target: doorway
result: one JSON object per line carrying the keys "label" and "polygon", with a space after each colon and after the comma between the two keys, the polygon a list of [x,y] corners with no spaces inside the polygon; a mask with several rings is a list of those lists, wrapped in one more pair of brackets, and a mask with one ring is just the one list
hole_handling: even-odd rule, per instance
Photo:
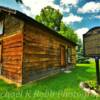
{"label": "doorway", "polygon": [[63,46],[61,46],[61,66],[65,67],[64,66],[66,65],[65,60],[65,47]]}

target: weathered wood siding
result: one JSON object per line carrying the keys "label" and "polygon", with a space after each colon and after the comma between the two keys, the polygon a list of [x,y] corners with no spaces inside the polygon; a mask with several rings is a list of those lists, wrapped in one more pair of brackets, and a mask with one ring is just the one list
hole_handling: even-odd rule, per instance
{"label": "weathered wood siding", "polygon": [[2,75],[16,82],[21,83],[22,81],[22,63],[23,47],[23,36],[22,31],[23,27],[21,26],[23,26],[23,22],[16,18],[9,15],[8,14],[5,18],[4,24],[5,26],[4,35],[2,39]]}
{"label": "weathered wood siding", "polygon": [[72,48],[72,65],[75,65],[76,63],[76,47],[74,46],[70,47]]}
{"label": "weathered wood siding", "polygon": [[[69,43],[51,34],[44,30],[40,29],[39,28],[39,27],[32,26],[26,23],[24,27],[24,49],[23,56],[24,54],[23,59],[23,83],[27,83],[26,82],[40,78],[50,74],[51,73],[53,73],[58,72],[56,71],[62,68],[66,66],[61,66],[61,46],[64,46],[65,48],[66,49],[72,45],[72,44]],[[74,61],[71,63],[75,63],[75,62],[74,58],[72,61]],[[74,53],[73,51],[73,58],[75,54]],[[75,49],[71,50],[74,51],[74,50]],[[66,65],[68,65],[67,62]]]}

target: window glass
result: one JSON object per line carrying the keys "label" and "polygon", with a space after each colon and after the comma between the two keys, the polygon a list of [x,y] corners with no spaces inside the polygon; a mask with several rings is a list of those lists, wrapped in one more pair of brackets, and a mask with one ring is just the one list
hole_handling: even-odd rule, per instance
{"label": "window glass", "polygon": [[1,21],[0,24],[0,35],[4,34],[3,33],[3,21]]}
{"label": "window glass", "polygon": [[67,50],[68,56],[68,63],[71,63],[71,48],[68,48],[68,52]]}

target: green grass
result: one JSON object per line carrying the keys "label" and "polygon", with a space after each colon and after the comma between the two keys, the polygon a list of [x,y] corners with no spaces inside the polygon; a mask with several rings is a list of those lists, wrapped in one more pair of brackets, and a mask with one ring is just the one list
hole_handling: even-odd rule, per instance
{"label": "green grass", "polygon": [[56,75],[39,81],[34,83],[27,84],[23,86],[20,88],[16,88],[15,85],[9,85],[4,82],[5,81],[0,80],[0,100],[100,100],[100,97],[96,97],[91,95],[86,94],[84,91],[79,88],[79,84],[82,80],[83,81],[95,80],[95,69],[94,64],[77,64],[76,68],[75,68],[71,71],[73,72],[68,74],[66,73],[61,73]]}

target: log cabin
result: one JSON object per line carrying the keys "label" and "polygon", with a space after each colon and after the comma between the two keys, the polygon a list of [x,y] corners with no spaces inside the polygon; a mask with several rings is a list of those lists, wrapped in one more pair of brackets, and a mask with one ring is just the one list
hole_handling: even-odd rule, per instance
{"label": "log cabin", "polygon": [[50,29],[42,24],[38,22],[26,15],[19,11],[4,7],[0,7],[0,76],[1,76],[14,82],[19,84],[23,84],[27,83],[31,81],[38,80],[45,77],[58,73],[63,69],[69,68],[70,66],[74,66],[76,62],[76,51],[75,46],[77,45],[73,42],[67,39],[56,32]]}

